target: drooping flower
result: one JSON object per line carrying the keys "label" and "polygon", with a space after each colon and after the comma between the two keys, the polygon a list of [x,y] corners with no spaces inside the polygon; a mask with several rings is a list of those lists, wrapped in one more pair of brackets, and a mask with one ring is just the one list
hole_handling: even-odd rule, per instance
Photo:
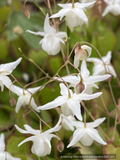
{"label": "drooping flower", "polygon": [[20,58],[14,62],[7,63],[5,64],[1,64],[0,67],[0,83],[1,91],[5,90],[4,89],[4,84],[9,90],[10,88],[10,90],[15,92],[15,90],[12,84],[12,82],[8,76],[8,74],[9,76],[11,72],[12,74],[12,72],[17,66],[20,62],[21,62],[22,58]]}
{"label": "drooping flower", "polygon": [[104,16],[110,12],[111,13],[116,16],[119,15],[120,15],[120,0],[104,0],[104,1],[107,5],[103,13],[102,12],[102,16]]}
{"label": "drooping flower", "polygon": [[72,31],[75,29],[73,28],[79,26],[83,25],[83,23],[89,24],[88,23],[88,19],[84,12],[86,9],[87,8],[94,4],[95,2],[96,1],[89,3],[77,3],[79,2],[74,3],[74,7],[72,3],[64,4],[58,4],[59,6],[63,8],[64,9],[62,9],[57,13],[51,16],[50,18],[56,18],[60,17],[60,22],[65,15],[66,17],[67,23],[69,27],[71,30]]}
{"label": "drooping flower", "polygon": [[[70,87],[74,87],[77,92],[81,92],[78,90],[81,89],[81,91],[88,94],[92,94],[93,91],[92,90],[93,87],[98,88],[98,86],[94,83],[97,82],[103,81],[111,77],[111,75],[110,74],[102,75],[96,75],[90,76],[90,73],[88,69],[87,68],[86,63],[87,62],[83,61],[81,67],[81,77],[79,73],[77,76],[68,76],[60,78],[57,78],[57,80],[61,81],[65,80],[63,81],[68,82],[70,83]],[[80,88],[82,87],[83,89]]]}
{"label": "drooping flower", "polygon": [[[62,125],[65,130],[69,130],[74,131],[74,127],[70,124],[72,123],[70,123],[64,118],[62,118]],[[73,115],[69,115],[67,118],[74,121],[76,120]]]}
{"label": "drooping flower", "polygon": [[64,42],[62,38],[67,37],[67,34],[64,32],[57,32],[56,29],[51,26],[50,27],[49,21],[49,17],[47,13],[44,24],[44,32],[35,32],[28,30],[26,31],[31,33],[37,35],[39,35],[44,37],[40,42],[41,45],[42,43],[42,49],[48,53],[50,55],[56,55],[60,50],[60,43],[63,43],[64,45]]}
{"label": "drooping flower", "polygon": [[38,107],[38,109],[42,110],[46,110],[58,107],[59,106],[61,106],[61,110],[64,115],[67,116],[71,115],[72,114],[76,116],[79,120],[82,120],[81,111],[81,107],[80,102],[83,100],[90,100],[96,98],[102,94],[102,92],[100,92],[93,94],[89,95],[85,93],[77,94],[72,92],[72,90],[67,88],[63,83],[60,83],[61,92],[60,92],[62,96],[57,97],[56,99],[51,102],[48,103],[42,106]]}
{"label": "drooping flower", "polygon": [[[30,102],[30,106],[35,110],[35,111],[40,112],[38,109],[38,108],[33,97],[31,98],[32,95],[30,94],[33,94],[38,90],[41,88],[42,89],[44,88],[40,86],[39,87],[31,88],[29,88],[26,90],[14,85],[14,87],[17,92],[16,94],[19,96],[16,106],[15,110],[17,114],[18,112],[21,107],[22,106],[29,105]],[[31,100],[31,104],[30,101],[30,99]]]}
{"label": "drooping flower", "polygon": [[12,156],[12,155],[5,151],[5,145],[4,138],[4,134],[1,134],[0,137],[0,160],[22,160],[20,158],[16,158]]}
{"label": "drooping flower", "polygon": [[[86,60],[88,56],[89,57],[91,54],[91,49],[92,51],[91,47],[87,46],[88,45],[84,45],[80,47],[78,45],[75,49],[74,63],[74,66],[77,67],[79,66],[79,61],[82,60]],[[88,55],[87,57],[87,53],[88,51]],[[87,51],[87,52],[86,53],[86,51]]]}
{"label": "drooping flower", "polygon": [[65,118],[67,119],[65,120],[68,120],[70,124],[76,127],[76,129],[73,134],[73,137],[71,141],[67,147],[67,148],[72,146],[79,141],[85,146],[89,146],[92,145],[92,144],[94,140],[99,143],[103,145],[106,145],[107,143],[103,141],[103,140],[100,136],[98,132],[95,128],[96,127],[97,127],[107,118],[100,118],[96,120],[93,122],[89,122],[85,124],[85,123],[79,121],[75,122],[77,121],[73,121],[69,119],[63,115],[61,115]]}
{"label": "drooping flower", "polygon": [[[108,73],[109,73],[115,77],[116,77],[116,74],[114,69],[110,62],[111,60],[112,55],[110,54],[112,54],[111,51],[109,51],[106,56],[102,57],[102,60],[98,58],[88,58],[87,61],[89,62],[93,62],[94,63],[93,74],[96,75],[102,75]],[[105,63],[105,67],[103,63],[103,61]]]}
{"label": "drooping flower", "polygon": [[33,143],[31,150],[32,153],[35,154],[40,157],[45,156],[49,154],[50,154],[51,150],[51,146],[50,142],[51,138],[55,137],[56,138],[60,140],[59,137],[54,134],[50,134],[53,132],[59,131],[61,127],[60,123],[61,121],[61,117],[60,117],[58,122],[55,127],[52,128],[44,132],[43,132],[40,130],[36,130],[30,127],[29,125],[25,124],[24,126],[26,130],[24,130],[20,128],[16,125],[15,126],[18,131],[25,134],[29,134],[27,133],[34,135],[30,137],[28,138],[27,138],[21,142],[18,146],[19,146],[26,142],[30,141],[34,142]]}

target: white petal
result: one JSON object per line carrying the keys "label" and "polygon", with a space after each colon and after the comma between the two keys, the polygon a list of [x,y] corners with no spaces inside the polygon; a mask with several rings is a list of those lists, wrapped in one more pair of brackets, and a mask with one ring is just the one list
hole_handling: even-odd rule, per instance
{"label": "white petal", "polygon": [[28,134],[29,132],[20,128],[16,125],[15,124],[16,129],[21,133],[23,133]]}
{"label": "white petal", "polygon": [[88,129],[87,127],[87,132],[90,136],[90,137],[99,143],[101,143],[103,145],[107,145],[107,143],[103,141],[103,140],[99,135],[98,131],[95,129]]}
{"label": "white petal", "polygon": [[28,133],[36,135],[34,134],[40,134],[40,130],[36,130],[34,129],[30,126],[26,124],[24,125],[25,129],[29,132]]}
{"label": "white petal", "polygon": [[36,112],[41,112],[38,110],[38,106],[36,104],[34,99],[32,98],[34,97],[32,97],[30,105]]}
{"label": "white petal", "polygon": [[90,100],[98,97],[103,93],[101,92],[97,92],[99,93],[91,94],[91,95],[84,93],[78,94],[79,101],[80,100]]}
{"label": "white petal", "polygon": [[87,79],[89,75],[90,74],[88,69],[87,68],[85,60],[83,60],[81,67],[81,73],[83,80]]}
{"label": "white petal", "polygon": [[16,158],[12,156],[12,155],[7,152],[5,152],[5,157],[7,158],[1,160],[21,160],[21,158]]}
{"label": "white petal", "polygon": [[[24,143],[29,141],[33,141],[34,142],[36,138],[36,136],[32,136],[30,137],[29,137],[22,141],[18,146],[20,146]],[[22,132],[21,131],[21,133],[22,133]]]}
{"label": "white petal", "polygon": [[44,24],[44,29],[45,33],[51,33],[55,34],[56,33],[56,29],[50,26],[49,21],[49,15],[47,13]]}
{"label": "white petal", "polygon": [[[60,85],[61,91],[60,92],[62,96],[64,96],[68,97],[68,88],[62,83],[58,84]],[[72,90],[69,89],[71,96],[72,94]]]}
{"label": "white petal", "polygon": [[76,129],[74,133],[73,132],[73,137],[71,141],[67,147],[67,148],[72,146],[81,139],[81,138],[85,133],[84,127],[83,129]]}
{"label": "white petal", "polygon": [[65,4],[58,4],[60,7],[65,8],[72,8],[72,3],[69,3]]}
{"label": "white petal", "polygon": [[112,53],[113,52],[109,51],[106,56],[102,57],[102,58],[104,62],[109,64],[111,60],[112,54]]}
{"label": "white petal", "polygon": [[99,64],[97,65],[95,65],[93,69],[93,75],[101,75],[106,74],[105,66],[102,64],[103,65]]}
{"label": "white petal", "polygon": [[61,122],[61,117],[60,115],[58,123],[52,128],[44,132],[44,134],[49,133],[55,132],[60,130],[61,126],[60,124]]}
{"label": "white petal", "polygon": [[[92,145],[93,141],[93,139],[89,136],[87,132],[86,132],[85,133],[83,136],[80,140],[80,141],[84,146],[88,146]],[[85,132],[86,130],[85,128]]]}
{"label": "white petal", "polygon": [[47,34],[44,32],[34,32],[29,30],[25,31],[31,33],[35,35],[45,36]]}
{"label": "white petal", "polygon": [[59,106],[66,102],[66,99],[62,96],[57,97],[54,101],[53,101],[46,104],[42,106],[39,106],[38,109],[41,110],[46,110],[54,108]]}
{"label": "white petal", "polygon": [[87,50],[89,57],[91,55],[92,49],[92,48],[86,45],[82,45],[81,48],[85,50]]}
{"label": "white petal", "polygon": [[91,122],[87,123],[87,127],[90,128],[94,128],[100,125],[106,118],[104,117],[105,118],[100,118],[96,120],[93,122]]}
{"label": "white petal", "polygon": [[[0,71],[6,71],[11,73],[17,66],[20,62],[21,62],[22,58],[20,58],[14,62],[7,63],[5,64],[1,64],[0,67]],[[10,73],[3,73],[3,75],[8,75]]]}
{"label": "white petal", "polygon": [[67,37],[67,36],[66,32],[58,32],[54,35],[57,37],[62,38]]}
{"label": "white petal", "polygon": [[39,90],[39,89],[42,90],[44,88],[41,86],[37,87],[31,88],[26,89],[31,92],[33,94]]}
{"label": "white petal", "polygon": [[61,109],[62,113],[66,116],[68,116],[72,114],[73,114],[72,111],[68,105],[66,101],[65,103],[61,105]]}
{"label": "white petal", "polygon": [[80,61],[76,56],[75,54],[74,59],[74,65],[75,67],[79,67],[79,61]]}
{"label": "white petal", "polygon": [[105,74],[107,75],[102,75],[90,76],[87,78],[86,83],[88,83],[88,84],[102,81],[106,80],[112,76],[109,74]]}
{"label": "white petal", "polygon": [[80,102],[77,100],[75,100],[71,99],[67,101],[68,106],[69,106],[73,113],[78,119],[82,121],[81,108]]}
{"label": "white petal", "polygon": [[5,134],[1,134],[0,139],[0,152],[4,152],[5,148],[4,135]]}
{"label": "white petal", "polygon": [[104,16],[110,12],[113,8],[113,6],[111,5],[109,6],[107,6],[102,14],[102,16]]}
{"label": "white petal", "polygon": [[98,64],[100,63],[101,65],[102,61],[98,58],[87,58],[86,62],[87,61],[88,62],[92,62]]}
{"label": "white petal", "polygon": [[113,67],[110,65],[108,67],[108,72],[110,72],[115,78],[117,76],[115,71]]}
{"label": "white petal", "polygon": [[96,1],[92,1],[94,2],[86,3],[80,3],[76,2],[75,4],[75,8],[76,7],[81,9],[82,7],[82,9],[87,8],[88,8],[93,5]]}
{"label": "white petal", "polygon": [[4,89],[4,85],[2,81],[2,76],[0,76],[0,85],[2,93]]}
{"label": "white petal", "polygon": [[20,96],[18,99],[15,110],[15,111],[17,114],[19,110],[23,104],[23,98]]}

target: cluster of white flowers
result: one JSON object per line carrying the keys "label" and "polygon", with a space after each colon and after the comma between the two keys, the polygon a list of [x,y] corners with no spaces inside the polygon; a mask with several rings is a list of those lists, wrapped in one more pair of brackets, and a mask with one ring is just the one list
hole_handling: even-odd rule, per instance
{"label": "cluster of white flowers", "polygon": [[[0,80],[1,92],[4,88],[4,85],[13,92],[19,96],[15,110],[17,114],[21,106],[27,105],[32,107],[36,112],[40,112],[40,110],[46,110],[55,108],[61,106],[61,110],[62,114],[60,115],[59,120],[55,127],[48,130],[44,132],[41,130],[36,130],[32,128],[26,124],[24,126],[26,130],[24,130],[15,125],[16,129],[20,132],[26,134],[31,134],[34,135],[22,141],[18,146],[19,146],[28,141],[32,141],[33,143],[31,150],[32,153],[40,157],[50,154],[51,150],[51,146],[50,141],[54,137],[60,140],[60,138],[54,134],[50,134],[53,132],[56,132],[60,130],[62,125],[66,129],[74,131],[72,139],[67,147],[71,147],[78,141],[82,143],[83,145],[88,146],[92,145],[94,140],[102,145],[106,145],[107,143],[103,141],[95,127],[98,127],[106,118],[100,118],[92,122],[86,123],[82,122],[83,118],[81,111],[81,101],[85,100],[91,100],[96,98],[100,96],[103,92],[93,93],[93,87],[98,88],[98,87],[95,83],[109,79],[112,75],[116,78],[116,74],[114,69],[110,62],[111,58],[111,51],[108,52],[106,56],[102,57],[102,59],[96,58],[90,58],[92,51],[92,47],[85,45],[80,47],[78,46],[75,48],[74,65],[77,69],[79,66],[81,60],[82,62],[80,72],[75,75],[69,75],[62,77],[54,77],[54,80],[61,82],[59,85],[60,87],[60,94],[62,94],[52,101],[42,106],[38,107],[34,100],[33,95],[36,91],[40,91],[45,87],[39,86],[39,87],[24,89],[26,88],[21,88],[12,84],[12,82],[8,76],[15,69],[17,65],[21,62],[22,58],[20,58],[14,62],[0,65]],[[83,25],[84,23],[88,24],[88,19],[84,12],[88,8],[92,7],[96,1],[90,0],[80,0],[81,3],[75,2],[77,3],[59,4],[59,6],[63,8],[57,13],[51,16],[50,18],[56,18],[60,17],[60,22],[65,15],[67,24],[72,32],[75,27]],[[50,25],[49,20],[49,15],[47,14],[45,19],[44,26],[44,32],[35,32],[28,30],[26,31],[33,34],[45,37],[39,42],[42,44],[42,49],[46,51],[50,55],[57,55],[60,51],[60,43],[65,43],[63,38],[67,38],[66,32],[57,32],[57,30]],[[105,16],[109,11],[115,15],[120,15],[120,0],[104,0],[108,5],[102,15]],[[8,157],[8,160],[20,160],[20,158],[14,158],[8,153],[4,151],[5,149],[4,136],[5,135],[1,134],[0,139],[0,156],[2,156],[4,160]],[[87,68],[86,60],[88,62],[92,62],[95,64],[93,70],[93,74],[92,76]],[[76,116],[78,120],[75,119]],[[74,130],[74,126],[76,129]]]}

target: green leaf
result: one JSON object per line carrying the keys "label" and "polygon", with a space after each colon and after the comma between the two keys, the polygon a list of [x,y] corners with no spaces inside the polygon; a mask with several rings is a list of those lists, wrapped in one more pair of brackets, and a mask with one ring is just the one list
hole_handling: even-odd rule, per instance
{"label": "green leaf", "polygon": [[[117,130],[115,130],[114,138],[114,142],[113,142],[115,146],[116,146],[120,145],[120,138],[119,134]],[[107,133],[110,138],[112,138],[114,129],[114,127],[110,128],[107,132]]]}
{"label": "green leaf", "polygon": [[[120,146],[116,147],[114,145],[112,141],[108,141],[106,146],[105,144],[103,150],[104,154],[110,154],[111,155],[112,154],[116,156],[116,158],[112,159],[113,160],[119,160],[120,154]],[[106,160],[111,160],[111,159],[112,158],[108,159]]]}
{"label": "green leaf", "polygon": [[55,74],[62,65],[61,58],[58,56],[53,57],[55,56],[51,56],[49,62],[50,68],[53,74]]}
{"label": "green leaf", "polygon": [[7,0],[0,0],[0,6],[2,6],[7,4]]}
{"label": "green leaf", "polygon": [[1,39],[0,42],[0,60],[4,60],[8,54],[9,53],[8,50],[8,43],[5,39]]}

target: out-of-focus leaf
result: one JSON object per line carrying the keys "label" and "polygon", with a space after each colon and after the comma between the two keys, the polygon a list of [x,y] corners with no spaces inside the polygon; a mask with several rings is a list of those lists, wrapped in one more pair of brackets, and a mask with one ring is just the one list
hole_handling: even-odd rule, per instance
{"label": "out-of-focus leaf", "polygon": [[31,50],[29,54],[29,58],[30,58],[36,63],[39,65],[43,66],[48,55],[47,56],[46,52],[41,49],[42,50],[37,51]]}
{"label": "out-of-focus leaf", "polygon": [[8,54],[8,43],[5,39],[1,39],[0,42],[0,60],[4,60]]}
{"label": "out-of-focus leaf", "polygon": [[[119,160],[120,154],[120,146],[115,147],[112,141],[108,141],[106,146],[105,144],[103,150],[104,154],[107,154],[112,156],[112,154],[117,158],[112,158],[114,160]],[[109,158],[106,160],[111,160],[111,158]]]}
{"label": "out-of-focus leaf", "polygon": [[7,4],[7,0],[0,0],[0,6],[2,6]]}
{"label": "out-of-focus leaf", "polygon": [[62,65],[61,60],[62,59],[58,56],[54,56],[56,57],[50,57],[49,63],[50,67],[51,70],[54,75]]}
{"label": "out-of-focus leaf", "polygon": [[36,49],[40,48],[39,42],[41,39],[41,37],[39,36],[34,35],[30,33],[26,32],[26,30],[31,30],[36,31],[40,30],[43,31],[42,27],[40,26],[43,26],[43,20],[34,14],[31,13],[31,17],[32,18],[28,19],[25,17],[23,12],[16,12],[14,11],[11,15],[8,22],[8,26],[7,35],[9,40],[13,40],[19,37],[20,36],[22,36],[28,44],[32,47]]}
{"label": "out-of-focus leaf", "polygon": [[102,94],[101,96],[93,100],[92,101],[93,113],[95,117],[96,118],[97,118],[101,117],[104,113],[105,111],[106,113],[105,107],[108,108],[110,103],[110,96],[109,92],[105,89],[103,89],[101,90]]}
{"label": "out-of-focus leaf", "polygon": [[19,143],[25,139],[27,138],[24,136],[19,137],[14,135],[12,136],[8,139],[6,148],[7,152],[15,154],[13,153],[17,153],[21,154],[19,153],[23,154],[30,153],[29,141],[28,143],[25,143],[19,147],[18,146]]}

